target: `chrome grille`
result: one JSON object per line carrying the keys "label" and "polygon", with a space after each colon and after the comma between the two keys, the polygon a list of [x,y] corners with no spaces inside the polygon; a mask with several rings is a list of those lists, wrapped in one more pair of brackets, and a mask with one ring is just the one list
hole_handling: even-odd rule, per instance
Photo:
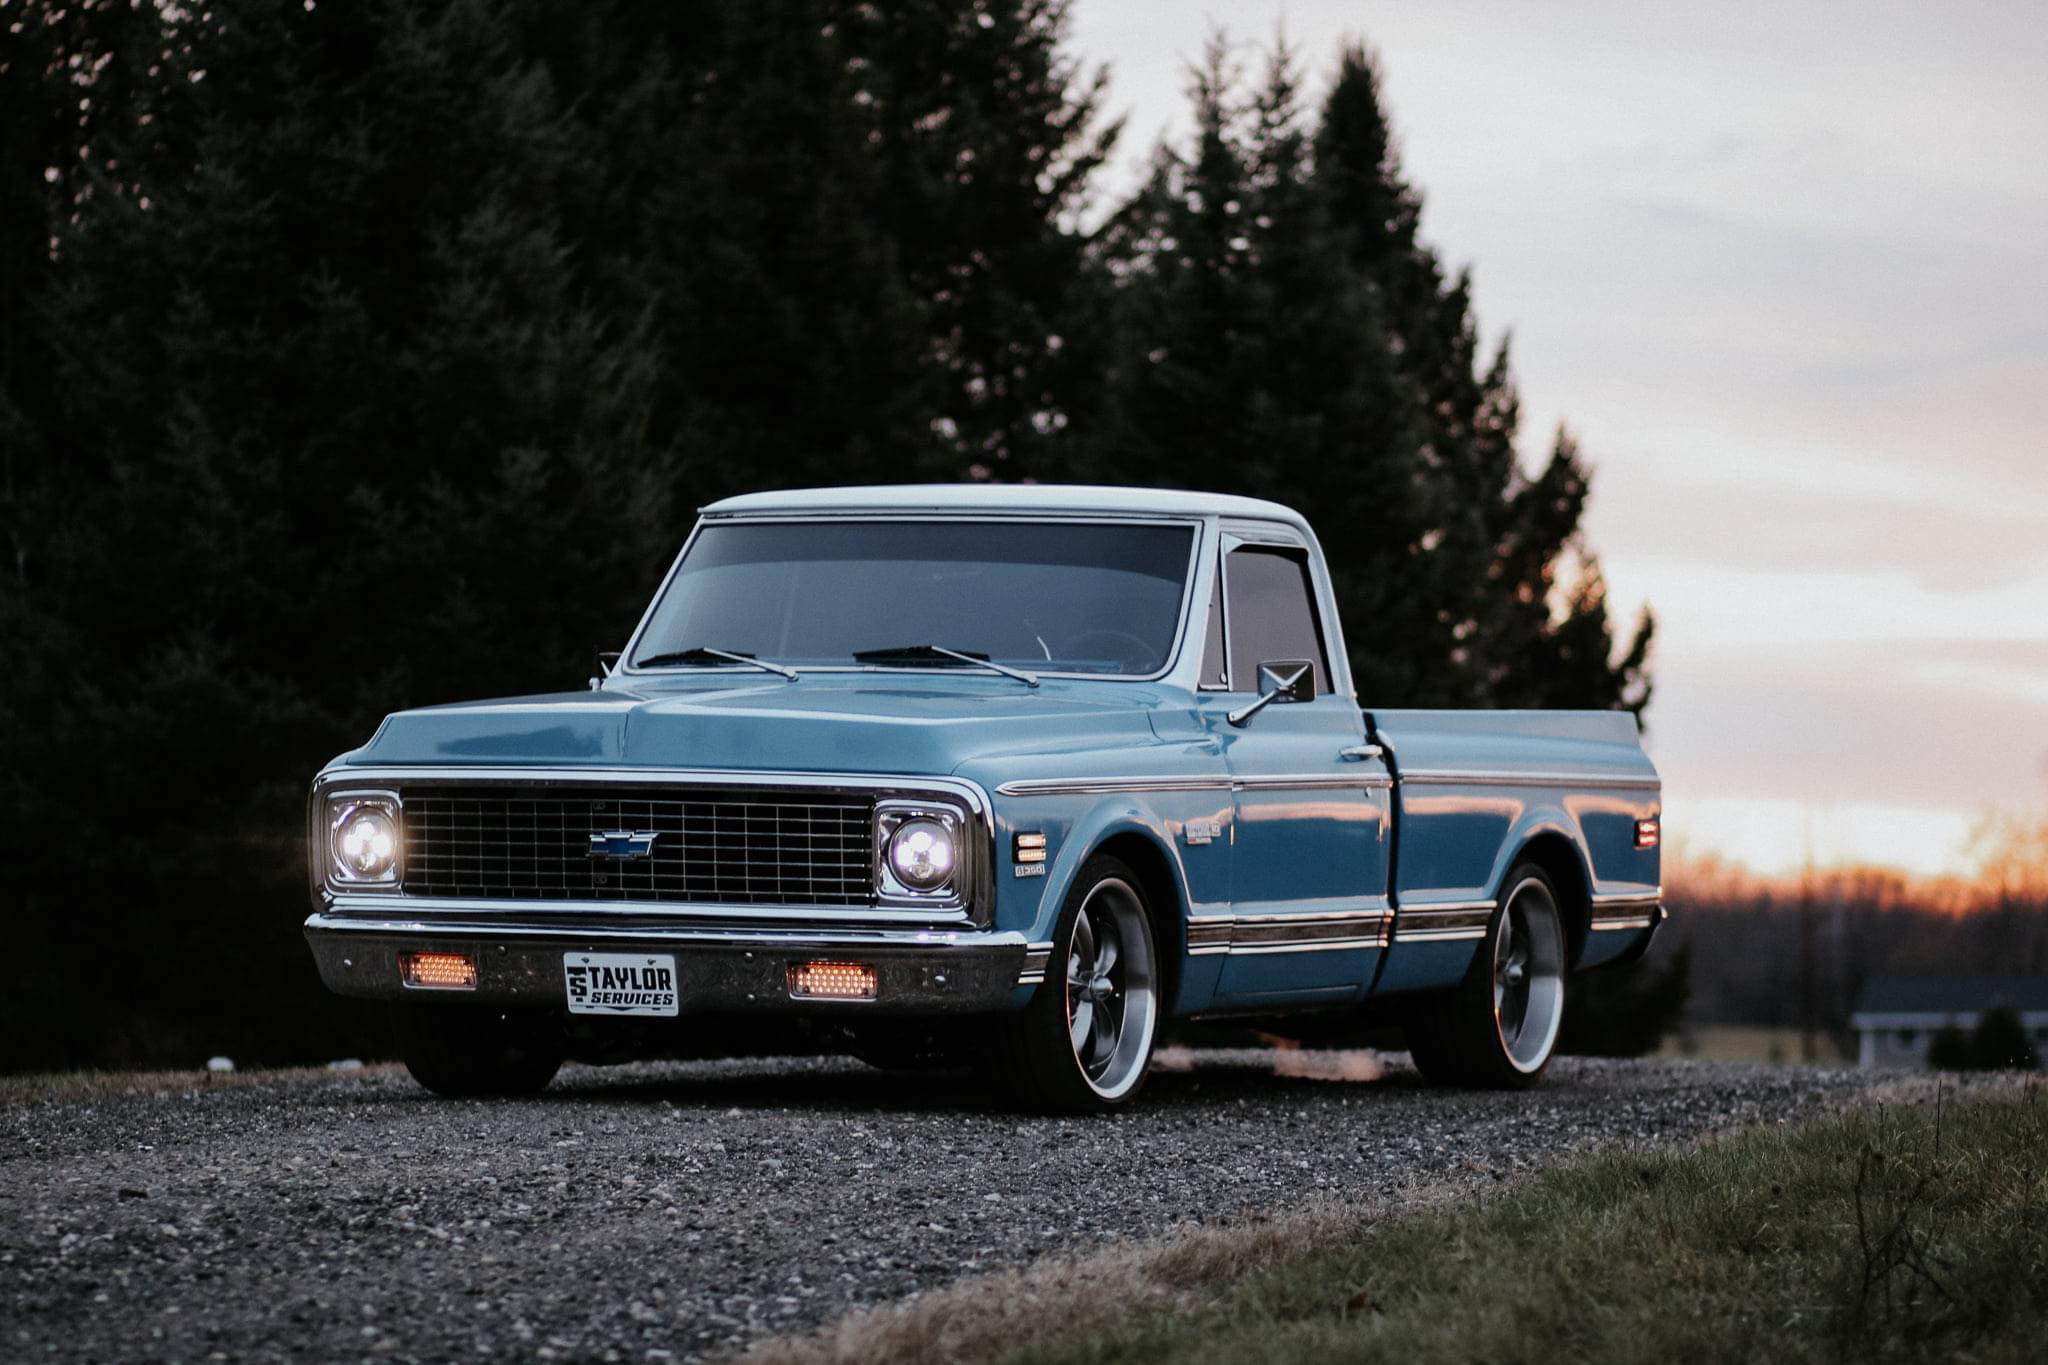
{"label": "chrome grille", "polygon": [[[863,794],[686,788],[565,790],[465,787],[402,789],[403,889],[409,894],[464,898],[594,900],[799,905],[864,905],[873,903],[873,801]],[[613,831],[656,834],[646,858],[591,857],[591,834]]]}

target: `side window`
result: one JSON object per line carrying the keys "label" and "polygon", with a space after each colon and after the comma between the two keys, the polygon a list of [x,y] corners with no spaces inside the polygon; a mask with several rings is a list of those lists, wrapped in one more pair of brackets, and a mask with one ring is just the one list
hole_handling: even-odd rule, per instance
{"label": "side window", "polygon": [[1220,572],[1212,586],[1203,658],[1198,687],[1228,688],[1228,677],[1225,654],[1222,576]]}
{"label": "side window", "polygon": [[1330,691],[1328,666],[1317,621],[1305,551],[1261,546],[1244,546],[1232,551],[1226,561],[1226,586],[1230,631],[1229,649],[1233,689],[1241,692],[1255,690],[1259,663],[1287,659],[1305,659],[1314,662],[1317,694]]}

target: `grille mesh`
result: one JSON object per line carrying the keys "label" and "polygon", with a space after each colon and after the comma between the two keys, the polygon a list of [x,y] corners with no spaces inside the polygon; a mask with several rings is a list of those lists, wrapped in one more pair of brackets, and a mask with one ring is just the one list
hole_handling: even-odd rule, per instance
{"label": "grille mesh", "polygon": [[[872,904],[873,800],[862,794],[691,789],[542,791],[464,787],[403,790],[404,890],[411,894],[464,898],[606,900],[804,905]],[[590,835],[610,831],[657,834],[648,857],[630,860],[590,857]]]}

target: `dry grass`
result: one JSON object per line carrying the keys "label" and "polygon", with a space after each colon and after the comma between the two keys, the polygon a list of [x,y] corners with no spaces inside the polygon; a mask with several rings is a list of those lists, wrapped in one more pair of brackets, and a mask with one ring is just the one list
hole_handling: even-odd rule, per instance
{"label": "dry grass", "polygon": [[[1895,1227],[1922,1227],[1903,1244],[1920,1248],[1988,1216],[2009,1231],[2004,1255],[2048,1250],[2027,1228],[2048,1212],[2038,1161],[2026,1144],[2048,1137],[2048,1098],[2037,1082],[2003,1077],[1969,1085],[1911,1076],[1871,1090],[1832,1115],[1790,1127],[1743,1130],[1672,1150],[1609,1149],[1509,1183],[1481,1201],[1459,1184],[1422,1187],[1381,1203],[1317,1207],[1251,1223],[1183,1230],[1161,1239],[1060,1257],[851,1314],[809,1335],[757,1342],[739,1358],[750,1365],[905,1362],[910,1365],[1016,1357],[1054,1361],[1211,1360],[1420,1355],[1430,1359],[1640,1357],[1632,1346],[1668,1335],[1670,1303],[1682,1300],[1695,1347],[1715,1340],[1717,1310],[1745,1315],[1725,1341],[1767,1346],[1777,1328],[1735,1298],[1716,1236],[1733,1227],[1735,1265],[1744,1267],[1767,1245],[1792,1262],[1790,1283],[1808,1292],[1848,1276],[1867,1288],[1872,1265],[1858,1261],[1853,1207],[1875,1201],[1864,1151],[1889,1151],[1894,1170],[1918,1172],[1937,1156],[1956,1186],[1933,1191],[1918,1180],[1881,1198]],[[1845,1343],[1881,1356],[1895,1326],[1840,1306],[1819,1312],[1829,1330],[1812,1355],[1836,1354]],[[1491,1303],[1500,1282],[1532,1287],[1562,1316],[1553,1324],[1501,1317],[1525,1305]],[[1752,1266],[1751,1294],[1767,1289],[1771,1277]],[[1489,1267],[1498,1247],[1526,1263]],[[1697,1226],[1708,1245],[1689,1245],[1680,1226]],[[1996,1301],[1996,1284],[1985,1284],[1974,1305]],[[1791,1317],[1820,1310],[1793,1302]],[[1739,1206],[1752,1193],[1763,1210]]]}
{"label": "dry grass", "polygon": [[1021,1269],[978,1278],[849,1315],[812,1334],[757,1342],[738,1358],[749,1365],[822,1365],[826,1362],[898,1362],[902,1365],[935,1365],[979,1359],[1065,1337],[1106,1331],[1134,1310],[1192,1313],[1225,1289],[1250,1277],[1283,1269],[1306,1249],[1352,1242],[1377,1220],[1450,1202],[1461,1192],[1453,1186],[1422,1188],[1391,1201],[1357,1206],[1319,1206],[1252,1223],[1182,1230],[1155,1241],[1137,1242],[1090,1254],[1051,1257]]}
{"label": "dry grass", "polygon": [[88,1102],[115,1098],[178,1094],[328,1079],[345,1076],[387,1075],[399,1070],[396,1063],[381,1063],[339,1072],[322,1067],[267,1069],[229,1072],[187,1071],[81,1071],[0,1075],[0,1107],[51,1102]]}

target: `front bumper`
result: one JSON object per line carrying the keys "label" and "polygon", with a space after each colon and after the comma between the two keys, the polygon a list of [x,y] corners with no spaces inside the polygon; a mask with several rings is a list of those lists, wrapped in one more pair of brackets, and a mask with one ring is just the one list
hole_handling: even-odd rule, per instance
{"label": "front bumper", "polygon": [[[1044,972],[1044,944],[1034,951],[1021,934],[981,931],[757,927],[711,928],[638,925],[579,925],[495,920],[487,924],[321,912],[305,921],[305,933],[325,985],[340,995],[364,999],[469,1001],[565,1008],[564,953],[583,952],[674,954],[682,1013],[735,1012],[824,1015],[852,1012],[919,1015],[991,1012],[1013,1007]],[[878,993],[872,1002],[792,997],[788,982],[789,965],[812,959],[859,961],[875,967]],[[477,987],[469,991],[417,989],[402,983],[398,954],[417,951],[464,952],[477,961]]]}

